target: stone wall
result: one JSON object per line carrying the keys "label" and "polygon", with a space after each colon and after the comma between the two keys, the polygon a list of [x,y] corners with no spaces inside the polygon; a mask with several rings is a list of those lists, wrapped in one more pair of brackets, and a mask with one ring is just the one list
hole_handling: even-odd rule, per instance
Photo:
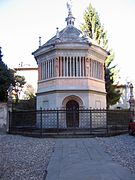
{"label": "stone wall", "polygon": [[7,103],[0,103],[0,131],[2,132],[6,131],[7,117]]}

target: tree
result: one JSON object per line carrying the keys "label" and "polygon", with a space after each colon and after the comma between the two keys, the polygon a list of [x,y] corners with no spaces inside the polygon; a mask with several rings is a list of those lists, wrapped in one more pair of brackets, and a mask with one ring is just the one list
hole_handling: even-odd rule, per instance
{"label": "tree", "polygon": [[[87,31],[87,35],[101,47],[105,49],[106,51],[108,48],[108,44],[107,33],[104,29],[104,26],[101,24],[99,16],[95,9],[93,8],[91,4],[89,4],[89,5],[83,16],[84,22],[81,26],[81,30],[83,31]],[[118,76],[118,70],[116,65],[112,67],[112,63],[114,59],[114,54],[111,49],[110,52],[109,50],[110,54],[106,60],[105,63],[105,83],[107,94],[107,108],[109,108],[109,106],[114,104],[120,100],[121,94],[117,89],[117,85],[114,84],[115,81],[116,83],[116,79]]]}
{"label": "tree", "polygon": [[33,86],[30,84],[26,84],[26,89],[25,89],[23,98],[26,100],[32,99],[35,98],[35,95]]}
{"label": "tree", "polygon": [[23,87],[24,93],[23,98],[21,101],[20,99],[18,103],[14,103],[13,105],[13,109],[16,110],[35,110],[36,108],[36,97],[34,93],[34,89],[31,84],[25,84],[24,89]]}
{"label": "tree", "polygon": [[4,102],[7,101],[7,95],[8,97],[7,89],[9,88],[10,84],[14,84],[15,83],[14,74],[13,70],[9,69],[6,64],[2,61],[2,57],[3,57],[1,50],[1,46],[0,48],[0,102]]}
{"label": "tree", "polygon": [[21,92],[25,84],[26,83],[25,78],[24,76],[16,75],[15,74],[15,79],[14,90],[15,94],[14,92],[15,97],[15,101],[18,102],[20,95]]}
{"label": "tree", "polygon": [[25,81],[25,77],[23,76],[15,75],[15,71],[11,69],[8,68],[6,64],[2,61],[2,57],[3,57],[1,50],[1,46],[0,49],[0,102],[6,102],[8,98],[8,93],[7,91],[10,85],[12,84],[14,88],[13,89],[13,93],[15,97],[15,101],[18,102],[19,96],[21,91],[23,87],[26,82]]}

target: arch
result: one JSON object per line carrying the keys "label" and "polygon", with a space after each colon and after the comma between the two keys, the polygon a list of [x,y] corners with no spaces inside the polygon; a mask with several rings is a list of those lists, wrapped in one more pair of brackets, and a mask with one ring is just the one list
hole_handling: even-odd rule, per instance
{"label": "arch", "polygon": [[82,99],[78,96],[74,95],[70,95],[70,96],[65,97],[63,101],[62,102],[62,107],[66,107],[67,102],[71,100],[72,100],[76,101],[79,105],[79,108],[82,108],[84,106],[83,103]]}

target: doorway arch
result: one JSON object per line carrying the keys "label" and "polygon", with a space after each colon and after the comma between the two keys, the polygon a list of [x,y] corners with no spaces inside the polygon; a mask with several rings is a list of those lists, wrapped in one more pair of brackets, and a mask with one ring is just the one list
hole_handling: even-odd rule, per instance
{"label": "doorway arch", "polygon": [[66,121],[67,127],[71,127],[71,128],[75,127],[79,127],[79,105],[77,101],[73,100],[69,100],[66,104]]}

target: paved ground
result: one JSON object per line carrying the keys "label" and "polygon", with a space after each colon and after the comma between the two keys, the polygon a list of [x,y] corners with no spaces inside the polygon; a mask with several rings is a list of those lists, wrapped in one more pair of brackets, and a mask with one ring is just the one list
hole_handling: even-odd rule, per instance
{"label": "paved ground", "polygon": [[135,180],[135,175],[131,174],[130,171],[129,171],[115,162],[112,161],[108,154],[103,151],[102,147],[98,144],[96,140],[92,138],[88,139],[89,138],[79,138],[77,139],[56,139],[55,151],[54,152],[48,166],[48,173],[46,179],[47,180]]}

